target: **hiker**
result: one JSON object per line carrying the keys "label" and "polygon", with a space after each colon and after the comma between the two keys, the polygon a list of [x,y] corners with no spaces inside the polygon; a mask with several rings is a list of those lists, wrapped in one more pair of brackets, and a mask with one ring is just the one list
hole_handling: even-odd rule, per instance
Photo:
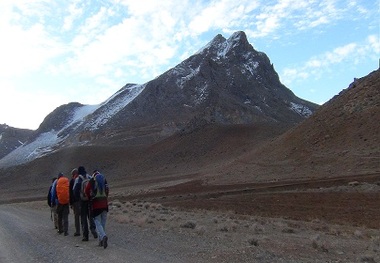
{"label": "hiker", "polygon": [[108,245],[108,238],[105,231],[108,209],[108,198],[109,190],[107,181],[105,177],[96,170],[93,175],[89,183],[86,187],[85,192],[87,197],[91,200],[92,210],[92,215],[94,218],[95,223],[97,232],[99,237],[99,246],[103,246],[105,250]]}
{"label": "hiker", "polygon": [[70,193],[70,206],[73,210],[75,226],[75,231],[74,236],[80,236],[80,216],[81,212],[80,207],[80,200],[76,200],[74,194],[74,185],[75,181],[79,174],[77,168],[74,168],[71,173],[72,177],[70,181],[70,187],[69,185]]}
{"label": "hiker", "polygon": [[56,207],[57,209],[57,203],[56,205],[55,200],[52,199],[52,190],[53,186],[55,183],[57,179],[57,177],[53,177],[55,178],[52,178],[52,182],[49,188],[48,194],[47,197],[47,202],[50,208],[51,214],[51,220],[53,221],[55,229],[58,229],[58,217]]}
{"label": "hiker", "polygon": [[68,226],[69,204],[70,199],[69,194],[69,179],[62,174],[64,173],[59,173],[58,178],[52,188],[52,200],[56,200],[55,201],[57,205],[58,223],[58,232],[59,234],[64,233],[65,236],[69,235],[68,234]]}
{"label": "hiker", "polygon": [[78,166],[78,176],[74,184],[74,196],[75,200],[79,200],[80,203],[81,217],[82,232],[83,236],[82,241],[89,241],[89,227],[94,239],[98,237],[97,233],[95,229],[95,224],[91,215],[90,217],[89,201],[84,193],[84,189],[87,184],[91,178],[87,173],[84,166]]}

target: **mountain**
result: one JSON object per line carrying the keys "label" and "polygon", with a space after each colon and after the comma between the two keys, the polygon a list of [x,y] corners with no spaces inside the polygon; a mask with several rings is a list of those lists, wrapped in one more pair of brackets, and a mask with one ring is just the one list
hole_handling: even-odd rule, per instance
{"label": "mountain", "polygon": [[318,105],[303,100],[297,97],[279,81],[279,77],[269,59],[264,53],[256,51],[248,42],[245,33],[240,31],[233,34],[227,39],[219,35],[197,53],[153,80],[141,85],[135,84],[127,84],[110,98],[99,105],[83,105],[79,103],[70,103],[59,107],[47,116],[38,128],[25,144],[0,160],[0,166],[4,167],[21,164],[69,147],[102,145],[147,147],[180,132],[190,132],[207,124],[224,125],[275,125],[290,128],[311,115]]}
{"label": "mountain", "polygon": [[17,148],[23,145],[32,134],[33,132],[32,130],[24,129],[19,129],[11,127],[5,124],[0,124],[0,159],[2,158]]}
{"label": "mountain", "polygon": [[378,176],[380,172],[380,68],[366,76],[355,80],[344,90],[319,108],[312,116],[264,146],[252,150],[239,158],[227,167],[223,166],[217,173],[217,182],[230,182],[231,174],[235,175],[234,182],[251,180],[260,181],[302,179],[313,179],[347,177],[353,176],[357,178],[368,176]]}

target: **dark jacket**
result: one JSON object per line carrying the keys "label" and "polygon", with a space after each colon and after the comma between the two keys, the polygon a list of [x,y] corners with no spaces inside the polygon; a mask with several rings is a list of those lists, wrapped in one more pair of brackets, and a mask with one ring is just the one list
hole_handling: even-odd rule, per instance
{"label": "dark jacket", "polygon": [[72,204],[76,201],[74,196],[74,192],[73,188],[74,188],[75,179],[73,176],[70,181],[69,187],[70,195],[70,205],[74,205]]}

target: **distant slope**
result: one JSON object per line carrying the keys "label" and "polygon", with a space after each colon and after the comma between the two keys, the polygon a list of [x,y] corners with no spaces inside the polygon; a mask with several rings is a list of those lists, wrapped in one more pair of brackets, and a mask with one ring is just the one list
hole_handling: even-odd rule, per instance
{"label": "distant slope", "polygon": [[229,166],[223,168],[216,180],[221,181],[221,173],[227,182],[233,174],[234,181],[254,181],[283,180],[292,178],[305,179],[369,174],[374,173],[380,174],[380,70],[376,70],[363,78],[357,79],[345,90],[322,106],[310,117],[294,128],[279,137],[275,140],[261,148],[250,152]]}

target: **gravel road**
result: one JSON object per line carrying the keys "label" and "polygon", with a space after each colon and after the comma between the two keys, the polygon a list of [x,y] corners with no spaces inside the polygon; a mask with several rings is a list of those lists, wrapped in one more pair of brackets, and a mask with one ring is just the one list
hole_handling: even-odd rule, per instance
{"label": "gravel road", "polygon": [[59,235],[54,228],[50,216],[49,209],[39,202],[35,203],[8,204],[0,205],[0,263],[46,262],[63,263],[67,262],[74,263],[89,262],[130,262],[137,263],[142,262],[146,263],[153,262],[174,262],[178,263],[185,262],[252,262],[252,258],[247,255],[235,255],[239,258],[231,261],[231,258],[223,254],[228,244],[223,245],[217,242],[212,242],[197,235],[189,235],[183,232],[174,232],[169,229],[142,228],[135,225],[117,222],[113,220],[107,220],[107,234],[109,238],[109,245],[107,249],[98,246],[98,240],[92,239],[88,242],[82,242],[80,237],[74,237],[73,214],[69,215],[69,236]]}
{"label": "gravel road", "polygon": [[14,263],[31,262],[52,262],[56,263],[71,262],[88,262],[90,258],[92,262],[190,262],[188,256],[191,251],[187,251],[179,246],[180,242],[180,238],[172,235],[165,236],[164,232],[158,234],[151,231],[143,231],[139,228],[109,221],[109,246],[106,250],[97,246],[97,240],[92,239],[88,242],[82,242],[80,237],[73,237],[73,230],[68,236],[58,235],[50,219],[50,214],[48,210],[39,210],[17,205],[0,205],[0,262]]}

